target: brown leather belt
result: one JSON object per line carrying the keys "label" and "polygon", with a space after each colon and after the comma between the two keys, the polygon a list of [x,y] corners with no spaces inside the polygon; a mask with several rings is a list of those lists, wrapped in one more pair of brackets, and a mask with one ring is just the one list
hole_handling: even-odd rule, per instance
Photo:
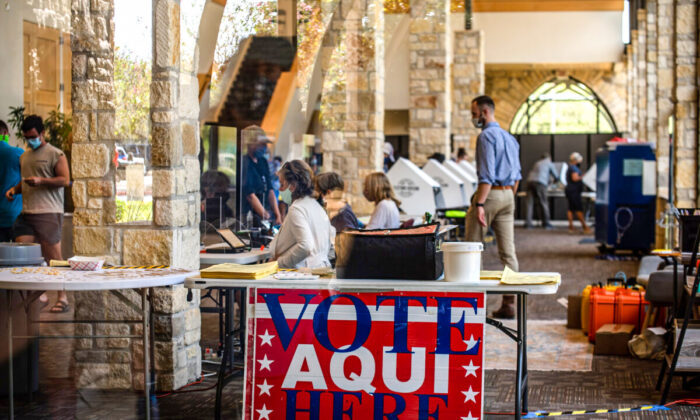
{"label": "brown leather belt", "polygon": [[500,186],[492,185],[491,188],[493,190],[513,190],[514,185],[504,186]]}

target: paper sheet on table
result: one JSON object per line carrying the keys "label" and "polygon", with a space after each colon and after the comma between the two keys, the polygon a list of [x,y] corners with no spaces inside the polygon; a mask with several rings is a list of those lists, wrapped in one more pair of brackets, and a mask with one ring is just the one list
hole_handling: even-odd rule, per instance
{"label": "paper sheet on table", "polygon": [[480,272],[480,279],[483,280],[501,280],[503,273],[502,271],[492,271],[484,270]]}
{"label": "paper sheet on table", "polygon": [[246,265],[228,263],[215,265],[205,269],[200,270],[200,274],[202,278],[233,279],[261,279],[275,274],[278,270],[278,266],[277,262],[269,262],[271,263]]}
{"label": "paper sheet on table", "polygon": [[517,285],[549,284],[559,284],[561,280],[561,277],[559,273],[521,273],[515,272],[507,267],[505,267],[501,280],[499,281],[504,284]]}

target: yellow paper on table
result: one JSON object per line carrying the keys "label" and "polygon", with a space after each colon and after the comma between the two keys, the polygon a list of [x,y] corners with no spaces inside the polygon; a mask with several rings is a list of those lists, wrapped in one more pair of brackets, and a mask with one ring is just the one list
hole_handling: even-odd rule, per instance
{"label": "yellow paper on table", "polygon": [[501,271],[492,271],[484,270],[480,272],[480,279],[483,280],[499,280],[503,277],[503,272]]}
{"label": "yellow paper on table", "polygon": [[519,273],[512,270],[505,266],[500,282],[504,284],[517,285],[551,284],[559,284],[561,280],[561,275],[558,273]]}
{"label": "yellow paper on table", "polygon": [[275,274],[278,270],[278,265],[276,261],[271,263],[246,265],[228,263],[215,265],[199,271],[202,278],[233,279],[261,279]]}

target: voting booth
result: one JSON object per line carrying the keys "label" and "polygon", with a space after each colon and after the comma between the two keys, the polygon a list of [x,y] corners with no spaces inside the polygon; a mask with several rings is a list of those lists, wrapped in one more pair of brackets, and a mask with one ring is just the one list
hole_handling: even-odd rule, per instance
{"label": "voting booth", "polygon": [[441,189],[444,200],[444,208],[438,207],[438,209],[450,209],[463,208],[467,206],[467,202],[464,187],[463,181],[456,176],[443,165],[434,159],[429,159],[423,168],[423,171],[440,184]]}
{"label": "voting booth", "polygon": [[465,160],[461,160],[458,164],[467,173],[478,181],[478,177],[476,167],[472,164]]}
{"label": "voting booth", "polygon": [[407,214],[413,216],[421,216],[428,212],[434,215],[437,209],[445,207],[444,200],[441,190],[440,184],[429,176],[413,163],[407,159],[403,158],[399,158],[387,173],[387,175],[397,197],[401,202],[401,209]]}
{"label": "voting booth", "polygon": [[449,171],[463,182],[463,187],[467,206],[470,204],[472,196],[476,190],[478,183],[477,177],[470,174],[461,166],[457,163],[451,160],[446,160],[444,165]]}

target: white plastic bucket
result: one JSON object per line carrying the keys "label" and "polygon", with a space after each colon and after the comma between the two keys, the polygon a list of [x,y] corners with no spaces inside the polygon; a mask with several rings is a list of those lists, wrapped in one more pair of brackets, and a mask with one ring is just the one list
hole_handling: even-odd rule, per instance
{"label": "white plastic bucket", "polygon": [[444,242],[441,247],[444,258],[444,262],[445,280],[451,282],[469,283],[472,284],[478,283],[480,279],[481,263],[481,254],[483,250],[483,244],[479,242]]}

